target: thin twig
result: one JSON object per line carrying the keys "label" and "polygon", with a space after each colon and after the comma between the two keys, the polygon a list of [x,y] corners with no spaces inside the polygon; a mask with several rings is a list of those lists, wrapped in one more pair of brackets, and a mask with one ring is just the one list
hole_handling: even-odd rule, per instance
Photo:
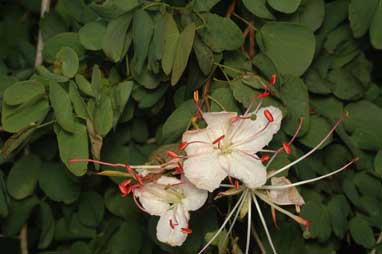
{"label": "thin twig", "polygon": [[[28,228],[27,224],[24,224],[21,229],[19,236],[20,242],[20,246],[21,254],[28,254]],[[41,65],[43,61],[42,55],[43,45],[43,41],[41,29],[39,29],[38,38],[36,49],[35,64],[35,66]],[[40,18],[44,17],[45,13],[49,11],[50,5],[50,0],[42,0],[41,5]],[[28,148],[24,151],[28,153]]]}
{"label": "thin twig", "polygon": [[27,230],[28,232],[27,224],[24,224],[20,232],[19,239],[20,237],[20,244],[21,254],[28,254],[28,243]]}
{"label": "thin twig", "polygon": [[[37,45],[36,49],[35,66],[41,65],[43,61],[42,53],[43,47],[43,41],[41,29],[39,29]],[[50,0],[42,0],[41,5],[40,17],[42,18],[49,10],[50,6]]]}
{"label": "thin twig", "polygon": [[261,254],[265,254],[266,252],[265,248],[259,236],[253,223],[252,222],[251,228],[252,226],[252,231],[251,229],[252,234],[255,239],[258,246],[261,252]]}
{"label": "thin twig", "polygon": [[[381,232],[378,237],[376,241],[376,245],[377,245],[382,242],[382,232]],[[379,254],[379,252],[377,253],[376,248],[375,248],[369,253],[372,254]]]}
{"label": "thin twig", "polygon": [[239,1],[237,0],[233,0],[227,11],[226,16],[226,17],[230,17],[234,11],[237,3]]}

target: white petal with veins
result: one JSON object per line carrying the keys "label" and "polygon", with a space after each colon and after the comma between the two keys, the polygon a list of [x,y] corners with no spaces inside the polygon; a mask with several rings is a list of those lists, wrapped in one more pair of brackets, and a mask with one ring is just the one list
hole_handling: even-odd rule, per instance
{"label": "white petal with veins", "polygon": [[227,174],[242,181],[247,187],[252,188],[256,188],[261,186],[265,184],[267,179],[267,175],[265,166],[263,165],[261,161],[239,151],[235,151],[231,153],[224,156],[227,164],[226,171],[227,169]]}
{"label": "white petal with veins", "polygon": [[186,210],[193,211],[197,210],[203,206],[206,201],[208,197],[208,192],[197,188],[193,185],[190,183],[186,183],[188,184],[182,184],[181,187],[183,190],[185,198],[182,201],[182,203]]}
{"label": "white petal with veins", "polygon": [[205,113],[204,112],[203,117],[207,124],[207,128],[211,133],[212,138],[211,136],[212,141],[218,138],[223,135],[227,134],[228,130],[231,126],[232,118],[236,117],[238,113],[232,112],[208,112],[210,113]]}
{"label": "white petal with veins", "polygon": [[[251,153],[255,153],[259,152],[262,148],[269,144],[273,137],[273,135],[279,131],[281,124],[282,116],[282,112],[278,108],[271,106],[259,109],[256,115],[257,116],[256,120],[245,119],[235,122],[232,128],[234,133],[231,140],[233,144],[234,149],[241,150]],[[268,110],[272,114],[274,121],[269,123],[267,118],[265,116],[263,111]]]}
{"label": "white petal with veins", "polygon": [[179,205],[173,209],[169,210],[162,215],[159,220],[157,226],[157,237],[159,241],[166,243],[172,246],[181,246],[187,238],[187,233],[182,232],[182,228],[188,228],[189,212],[181,205]]}
{"label": "white petal with veins", "polygon": [[196,156],[193,156],[184,161],[183,167],[186,178],[198,188],[212,192],[214,190],[219,187],[222,180],[227,177],[227,174],[220,164],[217,151],[213,151],[211,152]]}

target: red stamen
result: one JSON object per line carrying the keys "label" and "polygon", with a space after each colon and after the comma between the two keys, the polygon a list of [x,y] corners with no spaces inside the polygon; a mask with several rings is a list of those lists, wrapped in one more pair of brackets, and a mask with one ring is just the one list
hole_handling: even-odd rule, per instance
{"label": "red stamen", "polygon": [[74,159],[70,159],[69,161],[70,163],[85,162],[89,162],[97,164],[102,165],[113,167],[125,167],[125,164],[115,163],[110,163],[104,162],[97,160],[90,159],[84,158],[76,158]]}
{"label": "red stamen", "polygon": [[146,213],[148,213],[141,205],[137,199],[135,195],[131,195],[133,196],[133,199],[138,208],[142,211]]}
{"label": "red stamen", "polygon": [[178,147],[178,148],[180,151],[184,151],[184,149],[188,146],[188,142],[181,142]]}
{"label": "red stamen", "polygon": [[178,165],[175,169],[176,172],[180,174],[183,174],[183,165],[179,162],[178,161]]}
{"label": "red stamen", "polygon": [[304,220],[303,225],[305,226],[305,230],[308,232],[309,232],[311,223],[309,220]]}
{"label": "red stamen", "polygon": [[120,186],[118,186],[121,193],[123,197],[127,196],[131,191],[131,187],[129,186],[127,186],[131,183],[131,179],[126,179],[128,180],[125,180],[118,185]]}
{"label": "red stamen", "polygon": [[260,159],[260,161],[265,162],[269,160],[270,158],[270,156],[268,155],[262,155]]}
{"label": "red stamen", "polygon": [[175,158],[179,158],[179,155],[172,151],[168,150],[167,153],[168,156],[175,159]]}
{"label": "red stamen", "polygon": [[277,224],[277,221],[276,210],[272,207],[271,211],[272,215],[272,219],[275,227],[278,229],[279,228]]}
{"label": "red stamen", "polygon": [[212,142],[212,144],[214,144],[219,143],[223,138],[224,140],[225,135],[223,135],[217,138],[217,139]]}
{"label": "red stamen", "polygon": [[193,231],[189,228],[181,228],[181,232],[182,232],[186,234],[191,234],[192,232]]}
{"label": "red stamen", "polygon": [[238,190],[240,186],[239,181],[237,180],[235,180],[234,186],[235,184],[235,189]]}
{"label": "red stamen", "polygon": [[265,110],[264,112],[264,116],[267,118],[268,122],[273,122],[274,120],[273,116],[269,110]]}
{"label": "red stamen", "polygon": [[269,79],[269,84],[273,86],[274,84],[275,86],[276,80],[276,74],[272,74],[270,81]]}
{"label": "red stamen", "polygon": [[298,128],[296,130],[290,141],[288,143],[289,145],[293,143],[301,129],[304,121],[304,118],[302,117],[300,117],[299,122]]}
{"label": "red stamen", "polygon": [[172,220],[170,218],[169,222],[171,229],[175,229],[175,227],[177,224],[175,226]]}
{"label": "red stamen", "polygon": [[257,95],[257,98],[264,98],[269,96],[270,94],[270,92],[268,91],[263,92],[265,93],[261,93]]}
{"label": "red stamen", "polygon": [[287,154],[291,154],[292,149],[291,148],[290,144],[288,143],[283,143],[282,145],[284,150]]}
{"label": "red stamen", "polygon": [[198,90],[195,90],[193,94],[194,102],[197,103],[198,103],[199,99],[199,95]]}

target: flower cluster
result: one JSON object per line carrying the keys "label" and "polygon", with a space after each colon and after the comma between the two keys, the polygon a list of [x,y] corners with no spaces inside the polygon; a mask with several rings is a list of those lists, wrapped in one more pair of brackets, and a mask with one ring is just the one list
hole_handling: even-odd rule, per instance
{"label": "flower cluster", "polygon": [[[276,222],[276,211],[283,213],[304,226],[309,230],[309,221],[281,207],[293,204],[298,212],[305,201],[295,187],[328,177],[341,171],[349,166],[357,160],[354,159],[344,166],[330,173],[313,179],[292,183],[284,176],[278,175],[309,156],[319,148],[330,136],[347,115],[338,120],[327,135],[311,150],[296,160],[279,169],[270,171],[268,167],[278,154],[283,153],[290,154],[292,150],[291,145],[297,136],[303,122],[302,118],[296,132],[288,142],[283,143],[279,149],[275,150],[265,149],[280,128],[283,116],[281,110],[274,106],[262,107],[263,98],[270,95],[269,89],[265,86],[265,91],[254,98],[244,115],[239,115],[235,112],[203,112],[198,100],[198,93],[194,94],[195,103],[198,109],[198,114],[207,124],[206,128],[186,131],[179,146],[179,151],[184,151],[185,155],[171,151],[167,152],[169,159],[166,163],[159,165],[141,165],[113,164],[86,159],[88,161],[111,166],[126,167],[127,173],[102,172],[99,174],[124,176],[129,177],[118,186],[123,196],[131,194],[140,209],[152,215],[160,217],[157,226],[157,239],[172,246],[181,246],[192,231],[189,225],[190,211],[194,211],[202,207],[207,200],[208,192],[213,192],[217,189],[226,188],[218,193],[217,197],[232,195],[239,195],[237,201],[216,233],[210,240],[198,253],[201,253],[211,244],[231,220],[231,225],[228,231],[230,233],[243,207],[247,208],[248,227],[245,253],[249,253],[252,209],[253,202],[263,226],[273,252],[277,253],[258,202],[260,200],[271,206],[274,221]],[[252,105],[258,100],[258,106],[251,112]],[[84,161],[81,159],[76,159],[71,162]],[[222,183],[227,179],[228,183]]]}

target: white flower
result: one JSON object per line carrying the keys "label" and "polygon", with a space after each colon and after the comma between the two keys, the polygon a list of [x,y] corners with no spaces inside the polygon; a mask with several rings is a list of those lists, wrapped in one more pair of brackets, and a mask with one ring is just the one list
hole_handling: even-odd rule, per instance
{"label": "white flower", "polygon": [[266,169],[261,160],[255,155],[259,151],[271,141],[274,134],[279,130],[282,118],[282,113],[277,107],[270,106],[258,110],[256,114],[256,120],[252,120],[250,114],[243,117],[237,116],[237,113],[231,112],[223,112],[203,113],[203,117],[208,125],[207,128],[189,131],[185,132],[183,136],[183,143],[186,144],[185,150],[187,154],[187,158],[184,162],[184,172],[186,177],[196,186],[201,189],[212,191],[219,187],[222,180],[229,176],[239,179],[249,188],[255,188],[265,184],[267,177]]}
{"label": "white flower", "polygon": [[161,176],[157,181],[145,184],[134,191],[134,194],[139,200],[146,212],[152,215],[160,216],[157,226],[157,237],[159,241],[166,243],[172,246],[181,246],[186,239],[188,234],[191,232],[188,226],[189,216],[190,218],[189,211],[193,211],[198,209],[203,206],[208,196],[208,191],[200,190],[188,182],[184,182],[174,177]]}

